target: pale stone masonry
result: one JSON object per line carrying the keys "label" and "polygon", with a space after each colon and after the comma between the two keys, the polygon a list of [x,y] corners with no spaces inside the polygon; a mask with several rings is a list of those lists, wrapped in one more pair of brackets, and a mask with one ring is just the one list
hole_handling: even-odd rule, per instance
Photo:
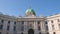
{"label": "pale stone masonry", "polygon": [[60,14],[56,14],[56,15],[49,16],[47,17],[48,25],[49,29],[48,27],[49,31],[48,30],[49,34],[60,34],[60,24],[59,26],[60,22]]}
{"label": "pale stone masonry", "polygon": [[60,34],[60,14],[58,14],[50,16],[45,17],[41,15],[38,17],[36,15],[33,9],[27,9],[24,16],[22,17],[23,16],[16,17],[2,14],[0,14],[0,34]]}

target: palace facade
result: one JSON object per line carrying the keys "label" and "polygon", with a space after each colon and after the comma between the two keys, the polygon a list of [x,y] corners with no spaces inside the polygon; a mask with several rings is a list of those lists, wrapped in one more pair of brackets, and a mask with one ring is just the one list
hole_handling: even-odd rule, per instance
{"label": "palace facade", "polygon": [[60,14],[57,14],[45,17],[41,15],[42,16],[37,17],[33,9],[27,9],[25,13],[24,17],[19,16],[19,17],[10,16],[8,15],[0,14],[0,34],[60,34]]}

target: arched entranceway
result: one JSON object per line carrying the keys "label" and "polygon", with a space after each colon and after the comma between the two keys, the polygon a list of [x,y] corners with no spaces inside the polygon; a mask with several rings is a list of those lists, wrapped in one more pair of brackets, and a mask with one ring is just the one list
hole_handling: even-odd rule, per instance
{"label": "arched entranceway", "polygon": [[29,29],[28,32],[28,34],[34,34],[34,30],[33,29]]}

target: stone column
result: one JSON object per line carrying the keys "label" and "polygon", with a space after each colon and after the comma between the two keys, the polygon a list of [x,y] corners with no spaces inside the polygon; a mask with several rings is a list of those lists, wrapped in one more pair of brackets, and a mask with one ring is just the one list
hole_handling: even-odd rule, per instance
{"label": "stone column", "polygon": [[41,25],[40,23],[41,27],[41,32],[42,34],[46,34],[45,25],[44,20],[41,20]]}
{"label": "stone column", "polygon": [[17,34],[20,34],[21,33],[20,26],[21,25],[20,22],[21,21],[17,22]]}

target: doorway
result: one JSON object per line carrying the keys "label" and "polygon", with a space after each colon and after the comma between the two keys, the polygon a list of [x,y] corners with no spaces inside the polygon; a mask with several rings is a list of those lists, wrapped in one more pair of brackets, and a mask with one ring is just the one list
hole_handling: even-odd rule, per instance
{"label": "doorway", "polygon": [[34,34],[34,30],[33,29],[29,29],[28,32],[28,34]]}

